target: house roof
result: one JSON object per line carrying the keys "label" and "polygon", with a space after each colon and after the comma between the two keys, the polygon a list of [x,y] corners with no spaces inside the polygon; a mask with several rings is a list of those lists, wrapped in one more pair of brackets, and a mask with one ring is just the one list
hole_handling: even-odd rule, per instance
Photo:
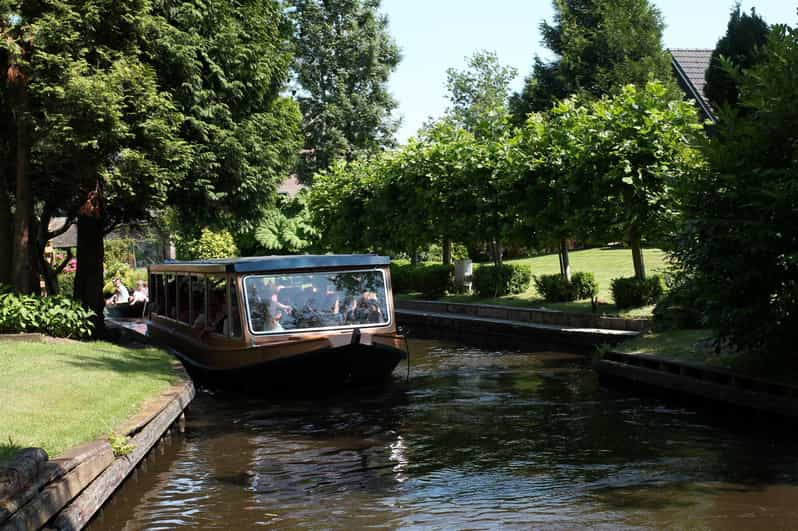
{"label": "house roof", "polygon": [[699,49],[675,48],[669,50],[672,58],[672,66],[680,85],[690,98],[694,100],[705,118],[716,121],[712,108],[704,92],[706,83],[705,78],[706,71],[710,64],[713,49]]}
{"label": "house roof", "polygon": [[162,264],[150,266],[150,271],[161,272],[230,272],[247,273],[341,267],[386,266],[390,264],[390,257],[366,254],[353,255],[302,255],[270,256],[190,261],[167,261]]}

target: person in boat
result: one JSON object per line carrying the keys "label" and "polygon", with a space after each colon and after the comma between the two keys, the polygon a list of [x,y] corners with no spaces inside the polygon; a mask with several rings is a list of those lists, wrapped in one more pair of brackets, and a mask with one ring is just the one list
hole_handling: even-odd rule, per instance
{"label": "person in boat", "polygon": [[290,305],[282,303],[279,299],[279,294],[282,289],[281,285],[275,284],[271,286],[271,291],[268,302],[266,306],[265,327],[265,331],[280,331],[284,329],[282,322],[284,316],[293,314],[293,309]]}
{"label": "person in boat", "polygon": [[192,326],[198,331],[200,336],[210,332],[228,336],[229,328],[229,320],[227,316],[225,301],[217,296],[211,295],[208,302],[208,313],[213,317],[209,320],[205,313],[200,313]]}
{"label": "person in boat", "polygon": [[344,298],[343,307],[341,313],[343,322],[347,324],[355,324],[357,321],[358,299],[352,295],[348,295]]}
{"label": "person in boat", "polygon": [[120,278],[118,277],[113,279],[113,283],[115,290],[114,294],[110,298],[106,300],[106,305],[114,305],[119,304],[124,302],[128,302],[130,296],[128,290],[122,282]]}
{"label": "person in boat", "polygon": [[148,301],[148,291],[146,284],[142,279],[136,282],[136,288],[130,296],[128,300],[130,307],[132,313],[141,313]]}
{"label": "person in boat", "polygon": [[376,323],[382,321],[382,311],[380,307],[376,293],[372,291],[364,290],[358,302],[356,314],[358,322]]}

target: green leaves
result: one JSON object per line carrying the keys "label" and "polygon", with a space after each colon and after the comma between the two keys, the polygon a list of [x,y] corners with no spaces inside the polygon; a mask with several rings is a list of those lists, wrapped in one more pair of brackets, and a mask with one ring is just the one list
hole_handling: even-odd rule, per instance
{"label": "green leaves", "polygon": [[55,296],[42,297],[26,295],[16,295],[8,291],[0,292],[0,333],[23,333],[40,332],[55,337],[63,337],[75,339],[87,338],[91,335],[93,324],[90,319],[95,313],[85,309],[76,301],[67,297]]}

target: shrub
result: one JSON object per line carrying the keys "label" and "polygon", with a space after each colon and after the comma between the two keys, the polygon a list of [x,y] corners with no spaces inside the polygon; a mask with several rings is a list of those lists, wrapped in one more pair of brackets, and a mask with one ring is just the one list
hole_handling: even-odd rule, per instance
{"label": "shrub", "polygon": [[204,228],[197,239],[189,239],[179,238],[176,243],[176,247],[178,258],[182,260],[201,260],[236,256],[238,252],[233,236],[227,230],[219,231],[213,231],[207,228]]}
{"label": "shrub", "polygon": [[576,300],[576,292],[574,284],[567,281],[566,277],[560,274],[552,274],[550,275],[540,275],[534,277],[534,284],[539,294],[548,302],[564,302]]}
{"label": "shrub", "polygon": [[64,270],[59,274],[57,279],[59,291],[59,295],[66,297],[72,298],[74,294],[74,287],[75,271],[68,271]]}
{"label": "shrub", "polygon": [[678,329],[695,329],[705,327],[705,321],[701,291],[694,281],[682,277],[672,284],[667,294],[657,304],[653,311],[654,328],[658,331],[662,331]]}
{"label": "shrub", "polygon": [[598,284],[593,274],[586,272],[578,272],[573,274],[570,283],[562,274],[545,275],[535,276],[534,279],[535,286],[539,294],[548,302],[565,302],[584,299],[591,299],[598,294]]}
{"label": "shrub", "polygon": [[503,264],[499,273],[494,265],[482,265],[475,269],[472,281],[474,289],[480,297],[492,297],[496,295],[516,294],[525,292],[528,288],[530,284],[532,276],[530,267],[525,265],[513,264]]}
{"label": "shrub", "polygon": [[420,292],[424,297],[435,298],[443,296],[446,292],[452,288],[454,277],[454,267],[450,265],[430,264],[431,265],[422,264],[412,265],[408,263],[394,262],[391,265],[392,286],[395,293]]}
{"label": "shrub", "polygon": [[599,290],[599,286],[594,274],[589,272],[577,272],[572,275],[571,282],[574,287],[577,300],[592,299],[598,295]]}
{"label": "shrub", "polygon": [[635,277],[627,278],[617,278],[612,280],[611,288],[617,309],[634,308],[656,303],[663,298],[664,290],[664,284],[662,278],[655,275],[642,280]]}
{"label": "shrub", "polygon": [[7,289],[3,289],[0,293],[0,333],[23,333],[40,332],[56,337],[65,337],[78,339],[87,337],[91,335],[93,324],[90,319],[95,313],[84,308],[77,302],[67,297],[59,296],[40,297],[29,295],[17,295],[12,293]]}

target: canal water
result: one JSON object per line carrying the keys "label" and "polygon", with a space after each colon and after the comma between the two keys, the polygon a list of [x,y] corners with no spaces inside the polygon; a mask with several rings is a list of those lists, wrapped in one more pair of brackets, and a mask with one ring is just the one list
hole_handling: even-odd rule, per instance
{"label": "canal water", "polygon": [[395,384],[383,392],[347,394],[320,401],[270,400],[200,393],[190,408],[185,434],[174,432],[158,446],[92,522],[89,530],[150,529],[357,528],[520,528],[541,527],[773,529],[798,528],[798,443],[789,427],[741,416],[737,418],[601,388],[585,357],[559,353],[496,352],[437,341],[413,340],[409,381],[402,365],[394,372]]}

